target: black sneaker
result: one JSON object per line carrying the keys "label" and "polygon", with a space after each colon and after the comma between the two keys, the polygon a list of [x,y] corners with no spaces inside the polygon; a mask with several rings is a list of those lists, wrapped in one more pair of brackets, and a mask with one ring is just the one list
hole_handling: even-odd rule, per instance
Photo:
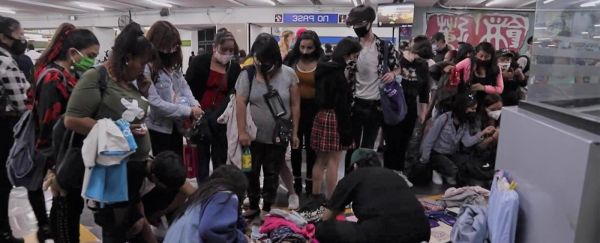
{"label": "black sneaker", "polygon": [[13,237],[12,233],[10,232],[4,232],[0,233],[0,243],[24,243],[24,240],[21,238],[17,238]]}
{"label": "black sneaker", "polygon": [[41,243],[48,239],[54,239],[52,232],[49,225],[45,225],[43,226],[38,228],[37,237],[38,241]]}

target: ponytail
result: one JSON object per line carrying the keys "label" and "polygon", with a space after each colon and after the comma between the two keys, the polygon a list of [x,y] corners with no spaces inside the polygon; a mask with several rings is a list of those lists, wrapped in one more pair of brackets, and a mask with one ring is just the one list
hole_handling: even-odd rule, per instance
{"label": "ponytail", "polygon": [[64,42],[67,37],[72,31],[76,29],[75,26],[69,23],[62,23],[55,32],[48,46],[41,55],[36,62],[35,67],[36,72],[40,70],[43,67],[57,59],[63,47]]}
{"label": "ponytail", "polygon": [[152,60],[155,56],[155,51],[151,42],[147,39],[145,37],[140,25],[134,22],[132,22],[126,26],[120,34],[116,37],[114,46],[112,48],[112,52],[110,58],[110,67],[113,75],[118,79],[126,79],[128,56],[135,58],[140,57]]}

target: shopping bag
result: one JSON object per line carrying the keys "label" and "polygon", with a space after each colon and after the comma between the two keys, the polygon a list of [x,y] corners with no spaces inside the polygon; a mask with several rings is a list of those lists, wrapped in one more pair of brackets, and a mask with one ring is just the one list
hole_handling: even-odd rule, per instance
{"label": "shopping bag", "polygon": [[103,203],[115,203],[128,201],[128,191],[127,168],[127,162],[123,160],[120,164],[108,166],[97,165],[92,168],[89,182],[84,196],[89,199]]}
{"label": "shopping bag", "polygon": [[183,159],[184,165],[187,171],[187,178],[195,178],[197,174],[197,167],[199,158],[198,157],[198,149],[196,144],[192,144],[188,142],[184,147],[184,152],[183,150],[184,157]]}

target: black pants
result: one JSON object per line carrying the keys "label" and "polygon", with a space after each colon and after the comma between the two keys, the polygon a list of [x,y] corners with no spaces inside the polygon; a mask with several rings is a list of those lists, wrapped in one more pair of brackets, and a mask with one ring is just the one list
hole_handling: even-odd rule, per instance
{"label": "black pants", "polygon": [[404,171],[405,167],[405,158],[408,146],[411,139],[416,122],[417,116],[417,106],[416,97],[408,95],[406,95],[406,102],[408,110],[405,119],[398,124],[392,126],[384,124],[383,127],[383,134],[386,146],[384,152],[384,167],[390,169],[398,171]]}
{"label": "black pants", "polygon": [[454,159],[452,155],[447,155],[438,153],[434,151],[433,150],[430,156],[430,162],[432,166],[432,168],[444,176],[449,177],[455,178],[457,176],[458,172],[458,168]]}
{"label": "black pants", "polygon": [[181,157],[183,156],[183,137],[178,131],[176,127],[174,126],[171,134],[162,133],[153,130],[149,130],[150,138],[151,136],[153,154],[156,155],[161,152],[169,150],[175,152]]}
{"label": "black pants", "polygon": [[317,107],[314,99],[301,99],[301,112],[298,135],[300,142],[300,147],[297,149],[292,149],[291,154],[292,171],[294,176],[294,187],[297,193],[302,193],[302,148],[304,148],[306,152],[306,180],[307,178],[306,187],[307,187],[306,192],[309,193],[312,191],[312,182],[308,181],[312,179],[312,169],[315,163],[316,157],[316,153],[311,147],[311,135],[313,122],[317,112]]}
{"label": "black pants", "polygon": [[18,118],[14,118],[0,117],[0,162],[0,232],[11,232],[8,216],[9,206],[9,201],[10,193],[13,187],[9,180],[7,175],[6,164],[9,152],[12,145],[14,141],[12,129]]}
{"label": "black pants", "polygon": [[227,147],[226,126],[219,124],[212,132],[210,138],[206,137],[201,139],[197,139],[196,141],[198,149],[198,157],[197,176],[196,178],[199,185],[207,180],[209,175],[210,165],[211,160],[213,164],[213,170],[217,168],[222,165],[225,165],[227,161]]}
{"label": "black pants", "polygon": [[[354,105],[352,108],[352,117],[351,115],[354,142],[357,147],[374,149],[374,145],[377,138],[378,132],[382,124],[383,116],[381,105],[379,101],[373,101],[356,98]],[[349,150],[346,154],[345,168],[348,172],[351,156],[354,150]]]}
{"label": "black pants", "polygon": [[250,209],[259,209],[259,203],[261,195],[260,182],[260,173],[261,167],[264,175],[264,180],[262,192],[263,204],[263,211],[270,211],[272,205],[275,201],[279,184],[279,173],[284,162],[285,158],[286,147],[277,145],[260,143],[261,142],[253,142],[251,146],[252,164],[252,170],[246,173],[249,182],[248,195],[250,202]]}
{"label": "black pants", "polygon": [[49,224],[48,221],[48,217],[46,209],[44,193],[44,192],[41,187],[40,189],[33,191],[28,191],[28,196],[29,202],[33,210],[35,215],[38,222],[38,228],[41,228],[42,226],[46,226]]}
{"label": "black pants", "polygon": [[64,197],[62,196],[54,197],[51,209],[50,216],[51,228],[55,238],[54,237],[55,242],[66,242],[70,243],[79,242],[79,228],[80,218],[84,205],[84,201],[81,195],[81,189],[66,189],[67,193]]}

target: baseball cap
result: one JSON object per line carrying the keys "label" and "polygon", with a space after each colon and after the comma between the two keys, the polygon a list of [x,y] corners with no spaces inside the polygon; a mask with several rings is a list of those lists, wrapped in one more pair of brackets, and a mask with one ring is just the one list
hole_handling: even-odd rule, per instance
{"label": "baseball cap", "polygon": [[371,23],[375,20],[376,16],[376,12],[375,11],[372,7],[364,5],[359,5],[359,6],[352,8],[350,12],[346,21],[346,25],[349,26],[359,25],[360,24]]}

